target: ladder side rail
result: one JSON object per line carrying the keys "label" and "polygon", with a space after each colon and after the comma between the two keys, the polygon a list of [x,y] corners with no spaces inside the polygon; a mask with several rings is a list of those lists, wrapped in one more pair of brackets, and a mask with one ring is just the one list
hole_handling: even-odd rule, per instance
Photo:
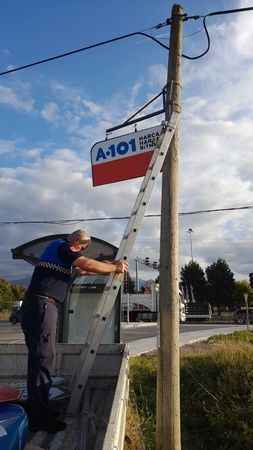
{"label": "ladder side rail", "polygon": [[[120,273],[115,275],[111,274],[106,284],[104,292],[100,301],[89,329],[86,342],[80,355],[80,360],[73,379],[73,388],[68,410],[68,414],[74,414],[78,411],[80,399],[94,361],[98,347],[101,341],[102,335],[106,327],[106,323],[114,304],[122,282],[123,277]],[[153,187],[155,178],[160,172],[179,119],[179,112],[173,112],[168,123],[160,148],[154,152],[145,177],[143,181],[125,232],[117,254],[116,259],[127,259],[128,255],[134,244],[138,231],[137,227],[141,224]]]}

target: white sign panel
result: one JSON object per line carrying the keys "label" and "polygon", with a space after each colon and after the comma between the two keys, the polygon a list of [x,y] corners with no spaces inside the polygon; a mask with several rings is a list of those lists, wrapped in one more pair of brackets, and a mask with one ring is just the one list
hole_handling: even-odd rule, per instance
{"label": "white sign panel", "polygon": [[154,127],[99,142],[94,145],[91,150],[91,156],[93,183],[94,186],[111,183],[128,179],[144,176],[153,153],[157,147],[157,143],[163,128],[162,125]]}

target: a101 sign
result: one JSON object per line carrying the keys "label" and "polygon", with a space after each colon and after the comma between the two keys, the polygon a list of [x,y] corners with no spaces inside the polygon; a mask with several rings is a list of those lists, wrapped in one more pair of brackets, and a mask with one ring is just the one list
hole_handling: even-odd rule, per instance
{"label": "a101 sign", "polygon": [[145,130],[139,131],[99,142],[94,145],[91,150],[91,158],[93,185],[95,186],[117,182],[142,176],[144,176],[155,149],[157,149],[157,143],[163,128],[161,124],[158,126],[149,128]]}

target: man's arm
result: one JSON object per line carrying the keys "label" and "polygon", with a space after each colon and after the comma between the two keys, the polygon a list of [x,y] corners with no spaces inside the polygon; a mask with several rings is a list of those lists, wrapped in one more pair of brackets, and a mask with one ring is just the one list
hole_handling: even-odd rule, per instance
{"label": "man's arm", "polygon": [[101,274],[118,273],[123,273],[127,271],[128,269],[128,263],[124,261],[106,262],[102,262],[89,258],[83,257],[83,256],[78,258],[74,261],[73,266],[86,272],[101,273]]}
{"label": "man's arm", "polygon": [[91,275],[89,276],[96,275],[98,274],[93,272],[88,272],[79,268],[80,267],[74,266],[73,269],[74,269],[74,273],[75,277],[78,277],[86,275],[86,276]]}

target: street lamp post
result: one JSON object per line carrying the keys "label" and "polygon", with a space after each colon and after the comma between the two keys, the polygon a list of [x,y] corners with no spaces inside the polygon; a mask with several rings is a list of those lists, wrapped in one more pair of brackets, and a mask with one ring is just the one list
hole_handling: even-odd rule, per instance
{"label": "street lamp post", "polygon": [[192,236],[191,236],[193,232],[193,229],[191,228],[190,227],[187,231],[189,235],[190,243],[190,247],[191,261],[193,261],[193,257],[192,242]]}
{"label": "street lamp post", "polygon": [[137,257],[135,260],[135,269],[136,273],[135,282],[135,292],[138,293],[139,291],[139,283],[138,268],[138,264],[139,262]]}
{"label": "street lamp post", "polygon": [[158,301],[159,287],[159,283],[155,283],[155,293],[156,307],[156,311],[155,311],[157,315],[157,321],[158,319]]}

